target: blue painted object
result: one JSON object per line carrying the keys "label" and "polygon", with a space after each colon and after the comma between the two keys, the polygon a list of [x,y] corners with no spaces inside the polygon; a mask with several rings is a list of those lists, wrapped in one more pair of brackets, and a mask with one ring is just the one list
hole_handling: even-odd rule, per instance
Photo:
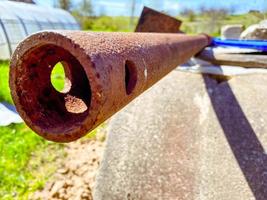
{"label": "blue painted object", "polygon": [[245,48],[252,49],[256,49],[262,51],[267,52],[267,40],[239,40],[229,39],[213,38],[213,40],[212,45],[217,46],[234,47]]}

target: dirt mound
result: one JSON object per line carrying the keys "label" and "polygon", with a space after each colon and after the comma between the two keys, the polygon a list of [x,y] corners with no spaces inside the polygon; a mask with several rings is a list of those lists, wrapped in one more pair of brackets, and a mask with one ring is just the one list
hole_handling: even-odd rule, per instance
{"label": "dirt mound", "polygon": [[44,189],[35,193],[32,199],[43,199],[66,200],[92,200],[92,189],[94,186],[95,177],[102,155],[104,147],[104,141],[97,139],[95,140],[83,139],[66,145],[65,150],[67,156],[66,157],[63,162],[63,166],[57,170],[57,171],[46,185]]}

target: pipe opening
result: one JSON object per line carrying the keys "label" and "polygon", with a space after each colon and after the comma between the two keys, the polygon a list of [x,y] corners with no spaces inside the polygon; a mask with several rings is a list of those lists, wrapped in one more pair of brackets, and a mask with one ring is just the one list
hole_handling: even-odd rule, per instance
{"label": "pipe opening", "polygon": [[[22,57],[22,61],[18,67],[16,67],[16,93],[18,97],[20,106],[26,115],[27,121],[34,126],[51,133],[61,133],[65,131],[67,126],[68,131],[80,127],[80,123],[88,116],[91,99],[91,90],[88,78],[82,66],[74,56],[66,50],[61,47],[52,44],[48,44],[36,48],[25,53]],[[60,74],[61,72],[61,76],[58,83],[55,83],[54,76],[56,72]]]}
{"label": "pipe opening", "polygon": [[125,65],[125,82],[126,94],[129,95],[131,94],[135,87],[137,82],[137,70],[135,65],[132,61],[128,60],[126,60]]}

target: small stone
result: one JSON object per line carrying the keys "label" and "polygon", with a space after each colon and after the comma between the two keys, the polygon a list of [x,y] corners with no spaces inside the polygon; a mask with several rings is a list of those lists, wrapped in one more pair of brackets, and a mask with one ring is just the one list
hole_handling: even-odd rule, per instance
{"label": "small stone", "polygon": [[51,195],[54,197],[58,196],[58,194],[59,190],[63,187],[64,183],[64,181],[59,181],[55,182],[55,183],[52,188],[51,191]]}
{"label": "small stone", "polygon": [[90,196],[87,192],[83,192],[81,196],[82,198],[86,198]]}
{"label": "small stone", "polygon": [[53,186],[54,186],[55,182],[49,182],[46,186],[47,190],[50,191],[51,191]]}
{"label": "small stone", "polygon": [[68,179],[68,181],[67,179],[64,186],[69,187],[69,186],[73,186],[73,185],[72,181]]}
{"label": "small stone", "polygon": [[104,130],[100,130],[102,131],[97,132],[96,136],[96,140],[101,142],[105,141],[106,137],[106,132]]}
{"label": "small stone", "polygon": [[239,39],[239,38],[241,34],[244,29],[244,26],[240,24],[235,24],[237,25],[226,25],[221,28],[221,35],[222,39]]}
{"label": "small stone", "polygon": [[250,26],[247,29],[241,33],[240,38],[240,39],[253,40],[267,40],[267,26],[266,26],[262,24],[255,24]]}
{"label": "small stone", "polygon": [[68,173],[69,169],[65,168],[61,168],[56,171],[61,174],[65,174]]}

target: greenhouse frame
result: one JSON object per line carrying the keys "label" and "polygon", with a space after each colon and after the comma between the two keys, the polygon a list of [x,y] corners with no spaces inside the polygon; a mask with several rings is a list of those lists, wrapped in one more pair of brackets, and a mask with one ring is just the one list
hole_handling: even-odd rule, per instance
{"label": "greenhouse frame", "polygon": [[10,59],[12,53],[15,49],[19,42],[21,41],[29,35],[42,30],[80,30],[80,26],[71,14],[59,8],[43,7],[33,4],[24,3],[18,2],[4,1],[0,1],[0,10],[1,8],[0,17],[0,60],[5,60]]}

